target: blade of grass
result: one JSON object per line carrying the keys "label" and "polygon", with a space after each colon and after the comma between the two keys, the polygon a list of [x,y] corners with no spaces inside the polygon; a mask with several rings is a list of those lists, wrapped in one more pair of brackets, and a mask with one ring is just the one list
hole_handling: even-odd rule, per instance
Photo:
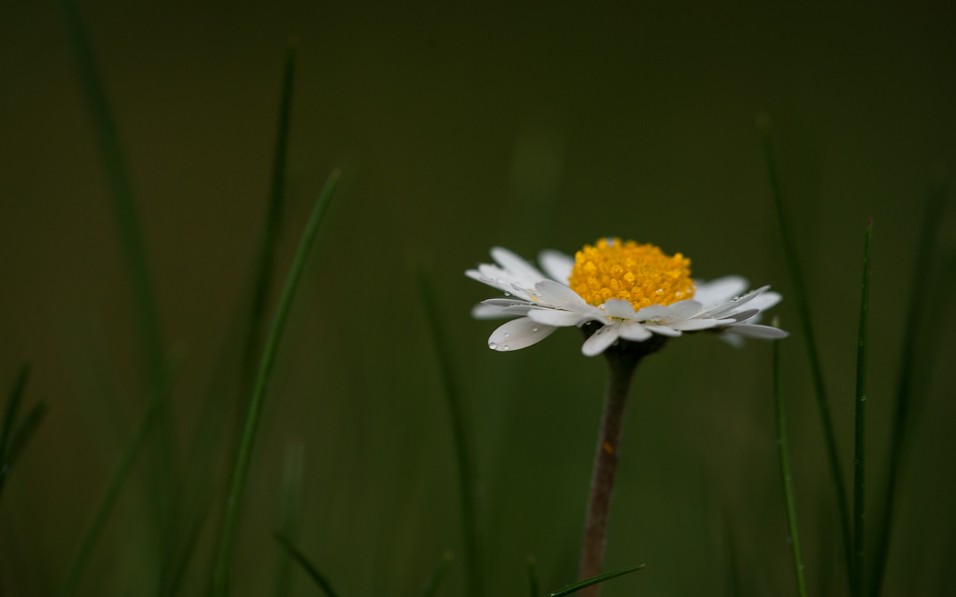
{"label": "blade of grass", "polygon": [[73,595],[76,591],[83,574],[103,530],[128,479],[149,435],[157,421],[161,406],[166,402],[169,383],[166,379],[155,393],[140,421],[124,448],[108,485],[107,489],[96,510],[92,520],[80,544],[78,551],[71,564],[61,594],[66,597]]}
{"label": "blade of grass", "polygon": [[943,180],[936,184],[927,198],[919,236],[919,244],[913,269],[914,273],[909,297],[895,398],[892,434],[885,484],[882,490],[882,509],[877,525],[874,561],[869,584],[871,597],[878,597],[881,593],[888,555],[904,451],[907,441],[911,411],[911,396],[924,313],[923,302],[930,284],[930,275],[948,188],[948,181]]}
{"label": "blade of grass", "polygon": [[212,596],[221,597],[228,593],[228,581],[237,527],[253,450],[265,395],[293,299],[321,222],[341,174],[336,168],[330,175],[316,202],[303,232],[285,283],[261,358],[251,398],[248,404],[242,435],[236,454],[225,507],[225,516],[219,539],[212,580]]}
{"label": "blade of grass", "polygon": [[330,582],[289,539],[285,537],[280,533],[276,533],[275,538],[284,549],[297,564],[299,564],[306,573],[323,592],[328,597],[337,597],[337,595],[331,586]]}
{"label": "blade of grass", "polygon": [[26,364],[20,368],[6,404],[2,426],[0,429],[0,468],[5,469],[8,461],[7,456],[8,445],[10,444],[14,433],[14,425],[17,418],[22,400],[30,374],[30,365]]}
{"label": "blade of grass", "polygon": [[441,581],[454,559],[454,553],[449,550],[445,551],[426,582],[421,593],[421,597],[433,597],[436,593]]}
{"label": "blade of grass", "polygon": [[[108,97],[95,60],[84,22],[74,0],[58,0],[70,47],[78,69],[80,84],[86,99],[110,191],[111,206],[116,218],[121,251],[131,290],[135,322],[139,343],[141,374],[143,378],[146,397],[166,394],[157,390],[165,373],[166,363],[159,319],[137,207],[119,133],[114,120]],[[157,536],[163,553],[174,540],[179,518],[178,489],[175,484],[176,448],[172,417],[168,404],[159,404],[157,416],[159,429],[157,446],[152,458],[156,474],[149,477],[154,485],[150,493],[156,513]]]}
{"label": "blade of grass", "polygon": [[[280,510],[280,535],[295,541],[303,472],[303,461],[304,445],[299,441],[290,441],[287,445],[283,468]],[[284,550],[279,552],[276,570],[276,586],[275,593],[276,597],[285,597],[289,594],[291,573],[291,560]]]}
{"label": "blade of grass", "polygon": [[798,595],[802,597],[806,597],[807,593],[797,522],[795,497],[792,480],[789,451],[789,443],[787,423],[780,370],[780,342],[773,342],[773,368],[776,426],[776,436],[783,491],[787,513],[790,546]]}
{"label": "blade of grass", "polygon": [[540,597],[541,594],[536,565],[536,558],[531,553],[527,557],[527,571],[529,583],[529,593],[530,597]]}
{"label": "blade of grass", "polygon": [[641,570],[647,565],[644,564],[608,572],[567,586],[557,591],[550,593],[550,597],[561,597],[572,594],[582,589],[622,576]]}
{"label": "blade of grass", "polygon": [[30,365],[23,365],[19,372],[7,402],[2,425],[0,429],[0,495],[1,495],[7,479],[17,460],[22,449],[32,436],[46,412],[45,404],[41,402],[34,406],[28,413],[20,425],[15,424],[18,417],[26,387],[30,376]]}
{"label": "blade of grass", "polygon": [[866,376],[867,370],[868,326],[871,253],[871,247],[873,223],[871,218],[866,225],[865,234],[859,327],[857,347],[857,361],[855,414],[854,471],[854,549],[855,557],[853,594],[862,596],[864,573],[864,529],[865,507],[865,410],[867,394]]}
{"label": "blade of grass", "polygon": [[290,39],[286,53],[274,152],[270,194],[255,273],[254,287],[246,333],[245,345],[241,369],[244,379],[241,391],[249,392],[254,380],[257,359],[261,350],[264,318],[275,265],[276,249],[285,202],[285,187],[290,123],[297,53],[297,43]]}
{"label": "blade of grass", "polygon": [[830,412],[822,367],[817,348],[806,284],[797,248],[797,243],[782,193],[775,154],[772,131],[769,118],[765,115],[758,115],[757,125],[767,167],[769,182],[782,239],[784,251],[794,291],[800,322],[812,375],[814,390],[830,473],[835,491],[848,581],[852,586],[854,559],[852,550],[851,525],[847,493]]}
{"label": "blade of grass", "polygon": [[47,406],[43,401],[35,405],[27,414],[14,433],[7,452],[7,466],[11,468],[16,462],[23,449],[32,438],[38,427],[46,415],[47,411]]}
{"label": "blade of grass", "polygon": [[441,325],[437,303],[428,280],[423,273],[419,272],[418,281],[420,298],[425,312],[426,322],[435,350],[445,397],[449,413],[456,458],[459,487],[461,525],[463,536],[465,595],[475,597],[483,595],[483,584],[479,533],[477,522],[477,476],[471,430],[468,420],[466,404],[461,394],[456,371],[452,361],[450,344]]}

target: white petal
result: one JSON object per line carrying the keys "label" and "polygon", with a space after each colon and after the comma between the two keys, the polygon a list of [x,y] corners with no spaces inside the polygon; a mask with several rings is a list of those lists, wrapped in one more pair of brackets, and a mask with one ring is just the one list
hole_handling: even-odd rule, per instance
{"label": "white petal", "polygon": [[702,307],[701,303],[695,300],[684,300],[672,304],[666,307],[666,315],[660,321],[663,323],[670,323],[683,320],[688,319],[700,313]]}
{"label": "white petal", "polygon": [[498,351],[508,351],[521,349],[536,344],[554,332],[557,328],[543,325],[533,321],[527,317],[523,317],[508,322],[496,329],[491,335],[488,342],[489,348]]}
{"label": "white petal", "polygon": [[609,299],[599,308],[604,315],[624,319],[633,320],[636,314],[631,303],[628,301],[620,299]]}
{"label": "white petal", "polygon": [[651,305],[640,310],[636,313],[635,318],[640,321],[664,322],[666,323],[684,320],[697,315],[701,309],[701,304],[695,300],[685,300],[667,306],[659,305]]}
{"label": "white petal", "polygon": [[680,331],[672,329],[671,327],[656,325],[652,325],[644,324],[645,328],[650,331],[657,334],[672,337],[678,337],[682,335]]}
{"label": "white petal", "polygon": [[789,336],[788,332],[775,327],[763,325],[749,324],[735,324],[727,327],[727,332],[742,335],[740,336],[762,339],[779,339]]}
{"label": "white petal", "polygon": [[721,318],[728,314],[741,311],[743,306],[756,298],[769,289],[769,286],[763,286],[744,295],[731,300],[722,305],[715,307],[703,312],[700,316],[707,317]]}
{"label": "white petal", "polygon": [[690,319],[688,320],[668,324],[668,327],[675,330],[686,331],[693,331],[713,328],[728,324],[726,320],[712,319]]}
{"label": "white petal", "polygon": [[532,306],[529,302],[524,300],[512,298],[494,298],[482,301],[482,304],[499,306],[501,307],[520,306]]}
{"label": "white petal", "polygon": [[694,299],[701,303],[705,308],[710,308],[716,306],[725,302],[744,291],[747,287],[747,281],[743,278],[739,276],[727,276],[707,282],[701,281],[695,281],[696,289]]}
{"label": "white petal", "polygon": [[539,270],[522,258],[509,250],[499,247],[492,247],[491,254],[495,261],[515,277],[530,286],[545,277]]}
{"label": "white petal", "polygon": [[551,280],[544,280],[535,284],[534,288],[544,303],[553,306],[559,307],[566,310],[570,310],[586,312],[590,312],[589,305],[576,293],[568,287],[558,282]]}
{"label": "white petal", "polygon": [[542,268],[549,277],[564,284],[567,284],[574,266],[574,259],[560,252],[552,250],[545,250],[539,256],[539,262]]}
{"label": "white petal", "polygon": [[645,341],[651,337],[652,333],[645,329],[641,324],[634,321],[626,321],[621,324],[620,337],[627,340],[639,342]]}
{"label": "white petal", "polygon": [[588,316],[580,313],[555,309],[543,308],[533,308],[528,313],[528,317],[541,324],[558,327],[566,327],[579,325],[590,318]]}
{"label": "white petal", "polygon": [[637,311],[634,318],[640,321],[655,321],[665,316],[668,312],[666,307],[661,305],[651,305]]}
{"label": "white petal", "polygon": [[587,356],[595,356],[602,353],[619,338],[620,324],[605,325],[599,329],[586,340],[582,347],[582,353]]}
{"label": "white petal", "polygon": [[474,319],[484,319],[507,318],[522,316],[527,314],[531,307],[526,304],[520,304],[505,306],[490,304],[483,302],[473,308],[471,314]]}
{"label": "white petal", "polygon": [[781,295],[779,293],[772,291],[768,291],[754,298],[748,305],[749,308],[754,308],[761,311],[765,311],[777,305],[782,299]]}
{"label": "white petal", "polygon": [[729,320],[735,323],[738,322],[742,322],[747,320],[751,320],[751,323],[755,323],[760,313],[760,309],[751,308],[725,315],[720,319],[723,321]]}

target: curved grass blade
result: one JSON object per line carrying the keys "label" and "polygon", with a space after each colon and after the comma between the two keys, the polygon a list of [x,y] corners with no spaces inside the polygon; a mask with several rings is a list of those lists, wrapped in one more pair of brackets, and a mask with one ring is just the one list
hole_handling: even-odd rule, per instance
{"label": "curved grass blade", "polygon": [[785,256],[790,274],[811,371],[817,408],[824,440],[828,463],[836,497],[848,581],[852,584],[854,560],[852,550],[851,525],[847,494],[842,467],[830,413],[822,367],[817,348],[806,284],[797,248],[797,242],[782,195],[770,121],[766,115],[758,115],[757,125],[767,166],[769,182],[780,229]]}
{"label": "curved grass blade", "polygon": [[289,271],[261,358],[251,398],[248,404],[243,431],[237,451],[225,507],[225,517],[218,543],[218,550],[213,570],[212,595],[222,597],[228,593],[227,586],[239,517],[253,450],[266,391],[294,296],[319,227],[340,176],[340,171],[336,169],[330,175],[315,205],[300,239],[299,244]]}
{"label": "curved grass blade", "polygon": [[2,428],[0,428],[0,466],[4,471],[8,462],[7,452],[10,443],[14,434],[14,425],[19,413],[21,403],[30,375],[30,365],[24,364],[20,369],[7,401],[2,424]]}
{"label": "curved grass blade", "polygon": [[854,552],[855,556],[854,573],[854,595],[862,595],[864,574],[864,546],[865,490],[865,410],[867,394],[866,376],[867,370],[868,326],[871,250],[873,223],[870,218],[865,229],[865,237],[859,325],[857,348],[857,361],[855,415],[854,470]]}
{"label": "curved grass blade", "polygon": [[[139,364],[149,404],[158,395],[165,395],[165,391],[158,391],[166,371],[166,361],[159,318],[138,211],[120,137],[82,16],[74,0],[58,0],[70,47],[78,70],[80,84],[89,110],[109,189],[112,210],[115,215],[121,252],[129,281],[140,355]],[[164,553],[175,540],[180,516],[179,489],[176,484],[177,454],[173,418],[168,403],[158,404],[157,423],[159,429],[157,445],[150,455],[155,474],[150,475],[152,503],[154,509],[158,541]]]}
{"label": "curved grass blade", "polygon": [[270,195],[256,267],[252,299],[247,326],[242,360],[243,392],[249,392],[254,379],[257,359],[261,350],[264,318],[275,265],[275,258],[285,201],[285,186],[287,167],[288,144],[297,54],[297,43],[290,39],[286,53],[274,152]]}
{"label": "curved grass blade", "polygon": [[923,325],[925,309],[922,304],[929,286],[934,254],[950,181],[940,181],[928,196],[919,235],[919,244],[913,269],[914,273],[910,293],[895,396],[892,437],[890,446],[885,485],[882,489],[882,511],[877,523],[874,564],[871,570],[869,595],[878,597],[881,593],[889,549],[899,480],[909,427],[911,408],[911,396],[920,340],[919,335]]}
{"label": "curved grass blade", "polygon": [[299,564],[306,573],[323,592],[328,597],[338,597],[328,580],[308,559],[291,541],[280,533],[275,533],[275,538],[297,564]]}
{"label": "curved grass blade", "polygon": [[790,545],[798,596],[806,597],[807,591],[797,523],[795,497],[792,480],[789,451],[789,443],[786,414],[783,396],[780,369],[780,342],[773,342],[773,369],[777,444],[783,491],[786,504]]}
{"label": "curved grass blade", "polygon": [[[301,441],[291,441],[287,443],[283,467],[280,509],[280,534],[294,541],[300,502],[303,471],[303,461],[304,447]],[[276,568],[276,588],[274,593],[275,597],[286,597],[290,592],[291,561],[287,553],[283,550],[279,555]]]}
{"label": "curved grass blade", "polygon": [[425,312],[426,321],[435,349],[445,396],[448,407],[456,458],[459,483],[460,511],[464,548],[465,595],[474,597],[483,595],[483,585],[479,531],[477,521],[477,477],[471,429],[469,425],[466,405],[461,393],[455,369],[451,358],[450,345],[441,324],[437,304],[430,285],[423,272],[419,272],[418,281],[420,298]]}
{"label": "curved grass blade", "polygon": [[71,565],[61,592],[64,596],[69,597],[75,593],[93,551],[137,460],[149,435],[156,423],[161,409],[166,402],[169,383],[165,379],[161,386],[157,389],[141,420],[124,448],[119,461],[107,487],[106,493],[100,502]]}
{"label": "curved grass blade", "polygon": [[0,496],[5,485],[6,480],[14,466],[23,448],[31,438],[46,412],[46,407],[44,403],[39,403],[30,410],[20,425],[16,425],[23,398],[30,374],[30,365],[23,365],[19,372],[8,399],[0,432]]}
{"label": "curved grass blade", "polygon": [[454,559],[454,552],[450,551],[445,551],[426,582],[421,593],[421,597],[433,597],[436,593],[441,581]]}
{"label": "curved grass blade", "polygon": [[536,558],[530,553],[527,558],[527,571],[529,583],[529,593],[530,597],[539,597],[541,594],[536,565]]}
{"label": "curved grass blade", "polygon": [[561,597],[572,594],[582,589],[622,576],[638,571],[646,567],[645,563],[639,565],[608,572],[579,582],[565,587],[557,591],[550,593],[549,597]]}

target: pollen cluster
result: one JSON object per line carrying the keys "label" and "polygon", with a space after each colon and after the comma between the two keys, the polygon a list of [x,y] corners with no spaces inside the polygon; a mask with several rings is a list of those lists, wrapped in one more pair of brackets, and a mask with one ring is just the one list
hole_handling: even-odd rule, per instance
{"label": "pollen cluster", "polygon": [[569,286],[589,304],[600,305],[613,297],[629,301],[636,310],[655,304],[666,305],[693,297],[695,289],[690,273],[690,260],[679,253],[670,256],[662,252],[660,248],[652,244],[641,244],[615,238],[598,240],[594,245],[587,245],[575,254],[575,264],[569,279]]}

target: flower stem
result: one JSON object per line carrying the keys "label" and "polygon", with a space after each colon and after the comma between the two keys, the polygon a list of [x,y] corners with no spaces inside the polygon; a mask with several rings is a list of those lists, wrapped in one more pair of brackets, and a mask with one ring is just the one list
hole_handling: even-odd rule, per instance
{"label": "flower stem", "polygon": [[[605,351],[608,364],[608,369],[603,411],[590,488],[584,536],[579,569],[579,579],[585,579],[600,575],[602,568],[610,501],[617,465],[620,436],[626,399],[634,371],[641,358],[649,352],[645,349],[637,351],[630,348],[639,345],[627,342],[620,347],[613,347]],[[595,585],[581,591],[582,597],[596,597],[599,593],[599,587]]]}

